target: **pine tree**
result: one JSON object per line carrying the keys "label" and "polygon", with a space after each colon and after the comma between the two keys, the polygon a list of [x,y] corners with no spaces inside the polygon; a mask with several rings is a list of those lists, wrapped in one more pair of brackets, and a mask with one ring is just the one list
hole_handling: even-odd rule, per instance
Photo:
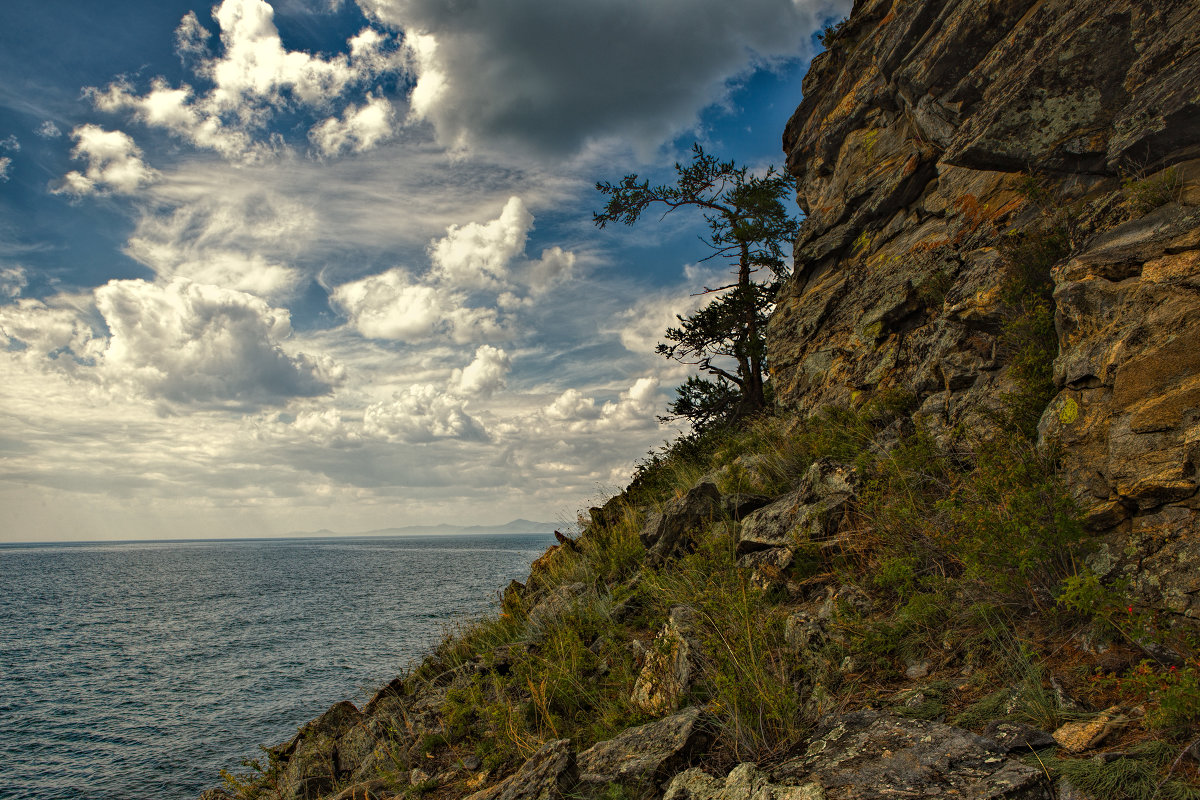
{"label": "pine tree", "polygon": [[681,208],[699,208],[710,229],[706,243],[713,252],[703,260],[726,258],[735,277],[731,284],[703,288],[701,293],[715,297],[689,317],[678,316],[679,325],[668,328],[656,351],[664,357],[698,367],[702,375],[692,376],[680,387],[665,419],[687,418],[696,431],[758,412],[767,406],[765,326],[779,281],[788,275],[785,247],[794,238],[798,223],[786,210],[781,199],[792,191],[794,183],[771,167],[761,176],[750,174],[748,168],[707,155],[699,144],[694,144],[691,164],[676,163],[677,182],[672,186],[651,186],[634,174],[625,176],[618,184],[598,183],[596,189],[610,198],[603,212],[594,215],[594,222],[600,229],[613,222],[634,225],[651,206],[664,205],[664,216]]}

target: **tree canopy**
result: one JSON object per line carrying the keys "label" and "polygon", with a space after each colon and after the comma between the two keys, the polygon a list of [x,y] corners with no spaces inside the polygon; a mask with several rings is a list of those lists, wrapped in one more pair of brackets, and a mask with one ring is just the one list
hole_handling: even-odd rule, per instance
{"label": "tree canopy", "polygon": [[594,214],[594,223],[601,229],[614,222],[633,226],[652,205],[664,207],[663,216],[682,208],[699,209],[708,225],[710,235],[702,240],[712,252],[704,259],[725,258],[735,278],[728,284],[702,288],[701,292],[714,298],[689,317],[678,316],[679,326],[668,327],[656,351],[664,357],[697,367],[702,374],[690,377],[679,389],[665,419],[687,418],[696,430],[757,412],[767,405],[765,327],[778,283],[788,272],[785,248],[794,238],[798,224],[783,205],[782,198],[793,190],[793,182],[772,166],[759,176],[732,161],[721,161],[694,144],[691,163],[675,163],[676,184],[652,186],[631,173],[616,184],[597,182],[596,189],[609,198],[604,211]]}

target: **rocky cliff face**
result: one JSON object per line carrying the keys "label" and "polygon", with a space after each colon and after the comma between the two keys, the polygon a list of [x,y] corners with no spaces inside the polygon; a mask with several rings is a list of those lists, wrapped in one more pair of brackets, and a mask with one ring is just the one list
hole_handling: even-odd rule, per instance
{"label": "rocky cliff face", "polygon": [[1029,268],[1029,250],[1038,249],[1053,291],[1052,399],[1040,420],[1041,441],[1061,443],[1071,488],[1091,527],[1105,539],[1098,571],[1124,570],[1147,602],[1190,617],[1200,617],[1200,528],[1197,474],[1200,452],[1200,72],[1200,6],[1192,0],[857,0],[852,15],[813,64],[804,84],[804,99],[784,132],[784,150],[807,218],[795,247],[795,269],[781,296],[768,333],[773,379],[779,400],[804,411],[897,387],[915,394],[923,423],[944,438],[987,429],[1003,399],[1021,392],[1022,375],[1013,362],[1029,359],[1005,336],[1030,308],[1009,290],[1014,272]]}

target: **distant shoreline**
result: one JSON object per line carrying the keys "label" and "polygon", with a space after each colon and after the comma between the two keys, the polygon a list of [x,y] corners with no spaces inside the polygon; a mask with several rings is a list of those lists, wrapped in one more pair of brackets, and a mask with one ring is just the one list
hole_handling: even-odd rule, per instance
{"label": "distant shoreline", "polygon": [[234,536],[193,538],[119,539],[77,539],[0,542],[0,549],[26,549],[36,547],[70,547],[103,545],[192,544],[222,542],[278,542],[291,540],[315,542],[324,541],[346,541],[362,539],[414,538],[419,537],[543,535],[551,535],[557,526],[547,523],[530,523],[544,528],[527,529],[512,528],[510,523],[504,526],[489,527],[481,526],[408,526],[403,528],[385,529],[364,532],[340,533],[325,530],[310,532],[290,532],[282,534],[238,537]]}

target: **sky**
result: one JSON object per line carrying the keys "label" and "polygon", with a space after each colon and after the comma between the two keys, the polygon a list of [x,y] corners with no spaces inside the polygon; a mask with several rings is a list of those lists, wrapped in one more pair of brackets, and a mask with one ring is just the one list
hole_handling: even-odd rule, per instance
{"label": "sky", "polygon": [[516,517],[563,522],[626,485],[637,460],[678,433],[678,425],[658,422],[687,369],[652,352],[667,325],[698,306],[694,291],[728,267],[705,259],[702,218],[682,212],[598,231],[591,218],[605,200],[593,186],[632,173],[667,183],[693,143],[758,170],[781,162],[782,127],[801,99],[801,81],[822,26],[847,14],[850,0],[223,0],[212,6],[187,0],[10,0],[0,5],[0,541],[265,536],[325,528],[344,533],[415,524],[502,524]]}

